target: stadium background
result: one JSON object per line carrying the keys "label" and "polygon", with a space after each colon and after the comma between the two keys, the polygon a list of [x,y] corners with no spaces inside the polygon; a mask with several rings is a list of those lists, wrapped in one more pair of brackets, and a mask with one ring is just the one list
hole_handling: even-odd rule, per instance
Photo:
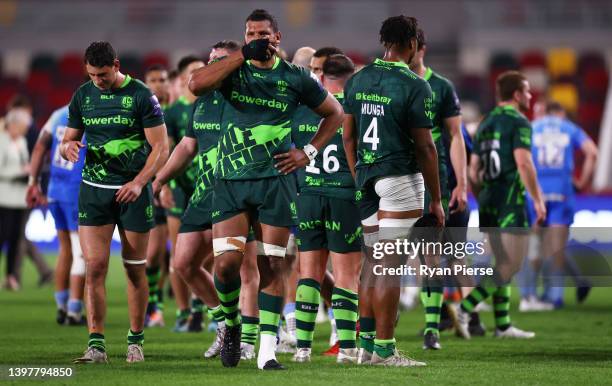
{"label": "stadium background", "polygon": [[[8,101],[16,94],[25,94],[33,101],[36,126],[40,128],[53,110],[67,103],[75,89],[83,81],[82,51],[93,40],[109,40],[118,50],[122,71],[140,78],[145,68],[156,62],[174,67],[181,56],[191,53],[206,55],[211,45],[222,39],[242,39],[244,18],[253,8],[265,8],[278,18],[283,36],[282,47],[290,57],[297,48],[307,45],[316,48],[332,44],[341,48],[359,65],[367,63],[381,52],[377,37],[380,24],[386,17],[402,13],[417,17],[427,34],[428,48],[425,63],[454,82],[462,104],[464,121],[472,131],[478,120],[494,103],[494,78],[506,69],[519,69],[527,74],[534,92],[533,102],[548,96],[560,102],[599,146],[600,152],[592,188],[579,194],[574,226],[612,227],[612,94],[610,84],[612,62],[612,2],[600,0],[536,0],[506,1],[502,0],[366,1],[356,0],[224,1],[158,0],[140,1],[0,0],[0,116],[4,115]],[[57,244],[52,216],[37,209],[31,215],[25,235],[47,251],[57,251]],[[471,197],[472,219],[470,225],[475,225],[476,204]],[[603,334],[610,334],[610,323],[603,325]]]}

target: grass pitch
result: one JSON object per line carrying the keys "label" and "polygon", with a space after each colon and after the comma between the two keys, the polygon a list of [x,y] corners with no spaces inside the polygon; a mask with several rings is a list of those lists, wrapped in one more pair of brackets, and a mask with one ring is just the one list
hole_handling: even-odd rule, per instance
{"label": "grass pitch", "polygon": [[40,379],[16,379],[7,377],[8,367],[64,366],[73,368],[75,374],[70,378],[46,380],[56,384],[103,385],[178,385],[193,384],[230,386],[252,384],[273,385],[331,385],[428,384],[433,385],[490,384],[610,384],[612,380],[612,288],[595,288],[584,305],[576,305],[572,294],[568,294],[566,309],[545,313],[519,313],[516,309],[516,289],[511,314],[515,325],[537,332],[536,339],[528,341],[499,340],[492,337],[493,317],[492,313],[483,313],[481,318],[489,328],[487,337],[464,341],[447,332],[441,335],[442,350],[425,352],[421,349],[422,339],[417,333],[423,323],[422,308],[403,313],[396,334],[399,348],[416,359],[427,362],[427,367],[398,369],[336,365],[333,358],[318,355],[326,349],[329,332],[328,324],[317,325],[313,350],[313,361],[309,364],[292,364],[290,355],[279,355],[279,359],[289,370],[282,372],[263,372],[258,370],[254,361],[243,363],[232,369],[223,368],[218,359],[204,360],[202,354],[215,337],[212,333],[171,333],[170,328],[174,321],[174,306],[172,300],[166,300],[165,316],[167,327],[145,330],[145,362],[134,365],[125,364],[126,338],[128,323],[124,276],[119,258],[115,256],[111,260],[107,284],[108,313],[105,335],[110,363],[106,365],[75,366],[70,362],[86,348],[87,328],[58,326],[55,322],[55,309],[52,287],[36,288],[36,276],[31,266],[24,267],[23,291],[16,293],[0,290],[0,383],[18,384],[39,384]]}

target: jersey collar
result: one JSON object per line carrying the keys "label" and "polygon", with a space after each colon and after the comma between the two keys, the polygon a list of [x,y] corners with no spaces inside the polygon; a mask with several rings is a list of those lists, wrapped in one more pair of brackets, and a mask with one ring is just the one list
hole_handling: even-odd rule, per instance
{"label": "jersey collar", "polygon": [[275,56],[275,61],[272,67],[273,68],[268,69],[256,67],[253,65],[251,60],[250,59],[245,62],[248,64],[248,65],[253,67],[260,71],[266,71],[275,70],[278,66],[280,63],[281,59],[277,56]]}
{"label": "jersey collar", "polygon": [[392,66],[408,68],[410,67],[405,63],[400,61],[394,62],[396,61],[386,61],[379,58],[376,58],[374,62],[374,64],[386,66]]}
{"label": "jersey collar", "polygon": [[433,73],[433,72],[430,67],[427,67],[424,75],[423,78],[425,81],[429,81]]}
{"label": "jersey collar", "polygon": [[130,75],[128,74],[127,73],[123,82],[119,87],[119,89],[121,89],[125,87],[129,84],[132,79]]}

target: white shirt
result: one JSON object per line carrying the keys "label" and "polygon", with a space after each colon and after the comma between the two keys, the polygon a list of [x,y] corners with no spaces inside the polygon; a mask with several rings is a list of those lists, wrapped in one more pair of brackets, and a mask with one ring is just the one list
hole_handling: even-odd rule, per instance
{"label": "white shirt", "polygon": [[24,170],[25,167],[28,163],[29,156],[27,147],[27,143],[24,137],[20,137],[14,140],[5,132],[0,132],[0,206],[7,208],[24,209],[27,207],[25,202],[27,186],[27,175]]}

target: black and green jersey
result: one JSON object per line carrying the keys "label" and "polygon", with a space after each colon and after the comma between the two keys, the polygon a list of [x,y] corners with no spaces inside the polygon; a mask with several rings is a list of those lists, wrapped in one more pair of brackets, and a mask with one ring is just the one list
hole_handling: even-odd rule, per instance
{"label": "black and green jersey", "polygon": [[527,118],[511,106],[506,106],[495,107],[483,120],[480,124],[473,145],[473,152],[479,156],[483,175],[483,186],[479,196],[479,203],[486,205],[492,204],[499,205],[524,205],[525,190],[520,178],[514,156],[514,150],[520,147],[531,151],[531,126]]}
{"label": "black and green jersey", "polygon": [[[186,134],[186,130],[192,119],[193,107],[193,103],[190,103],[184,96],[180,96],[175,102],[164,111],[165,120],[169,138],[171,138],[176,146]],[[183,174],[175,179],[176,183],[182,188],[187,191],[191,191],[193,189],[195,182],[197,166],[195,162],[187,168]]]}
{"label": "black and green jersey", "polygon": [[447,170],[447,153],[443,141],[442,131],[444,122],[444,119],[461,115],[459,100],[452,83],[429,68],[427,68],[423,77],[429,84],[432,91],[432,97],[431,118],[433,122],[432,136],[438,153],[438,159],[440,182],[441,187],[446,186],[448,173]]}
{"label": "black and green jersey", "polygon": [[274,155],[286,152],[291,149],[291,121],[300,103],[314,109],[325,100],[327,93],[307,70],[277,58],[271,69],[256,68],[249,60],[227,77],[219,90],[227,103],[224,108],[224,126],[221,133],[219,156],[216,172],[218,178],[230,180],[255,179],[279,176],[278,171],[274,167]]}
{"label": "black and green jersey", "polygon": [[208,213],[211,211],[212,199],[212,190],[214,183],[214,169],[217,162],[218,143],[220,132],[223,107],[223,99],[218,92],[212,92],[198,98],[193,105],[193,110],[192,119],[186,131],[185,136],[197,139],[198,149],[198,154],[194,160],[197,167],[195,182],[195,189],[189,202],[190,210],[196,210]]}
{"label": "black and green jersey", "polygon": [[413,174],[419,172],[410,131],[414,128],[429,128],[433,126],[431,117],[432,97],[431,90],[427,82],[409,70],[408,66],[401,62],[388,62],[377,58],[373,63],[365,67],[349,80],[345,88],[345,113],[354,115],[358,136],[357,185],[360,189],[370,179],[384,176]]}
{"label": "black and green jersey", "polygon": [[84,130],[87,138],[87,148],[85,165],[83,171],[83,180],[92,183],[111,186],[118,186],[130,181],[141,171],[145,164],[151,148],[146,139],[144,130],[164,124],[163,114],[159,102],[144,83],[127,75],[120,88],[108,90],[100,90],[90,81],[80,86],[72,97],[69,107],[69,117],[68,126],[80,130]]}
{"label": "black and green jersey", "polygon": [[[330,141],[306,167],[298,170],[298,185],[300,193],[312,193],[325,196],[349,199],[354,199],[355,191],[355,185],[347,162],[342,140],[342,126],[337,131]],[[302,148],[309,143],[318,128],[321,117],[306,106],[300,106],[296,111],[292,120],[292,139],[297,148]],[[340,93],[335,95],[339,102],[343,103],[344,95]]]}

